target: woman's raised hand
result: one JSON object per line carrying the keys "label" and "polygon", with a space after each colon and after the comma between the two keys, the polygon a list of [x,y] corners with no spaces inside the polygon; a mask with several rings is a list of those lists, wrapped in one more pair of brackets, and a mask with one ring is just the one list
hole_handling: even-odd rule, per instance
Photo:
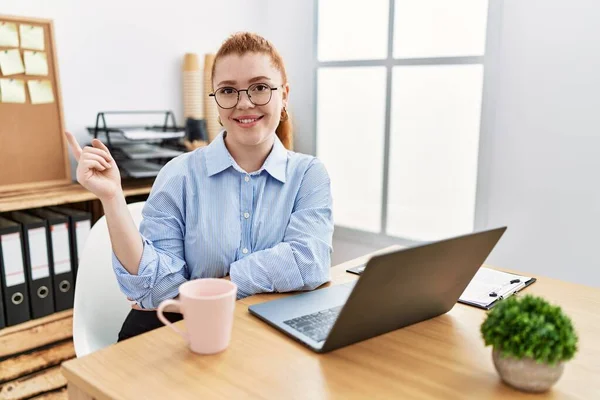
{"label": "woman's raised hand", "polygon": [[99,139],[93,139],[92,146],[86,146],[82,149],[73,135],[69,132],[65,132],[72,152],[78,164],[76,173],[78,182],[85,188],[97,196],[102,201],[111,199],[122,192],[121,183],[121,177],[117,166],[107,147]]}

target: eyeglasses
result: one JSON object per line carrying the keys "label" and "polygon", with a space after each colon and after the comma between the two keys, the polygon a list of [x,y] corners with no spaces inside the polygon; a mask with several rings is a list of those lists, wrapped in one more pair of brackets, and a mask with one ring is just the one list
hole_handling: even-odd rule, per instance
{"label": "eyeglasses", "polygon": [[214,97],[219,106],[224,109],[230,109],[236,107],[239,101],[240,92],[246,92],[251,103],[257,106],[265,106],[271,99],[273,91],[278,89],[278,87],[271,87],[263,83],[257,83],[252,85],[251,85],[246,89],[236,89],[232,87],[223,87],[218,89],[213,93],[209,94],[210,97]]}

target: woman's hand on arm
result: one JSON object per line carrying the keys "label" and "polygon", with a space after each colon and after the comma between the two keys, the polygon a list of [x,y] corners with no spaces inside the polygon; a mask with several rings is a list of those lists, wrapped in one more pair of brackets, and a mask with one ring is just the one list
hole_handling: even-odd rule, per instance
{"label": "woman's hand on arm", "polygon": [[82,149],[75,138],[71,133],[65,132],[72,152],[78,164],[77,169],[77,180],[80,184],[98,197],[102,203],[109,231],[113,251],[118,259],[130,274],[136,276],[143,250],[143,246],[140,234],[129,212],[122,190],[120,173],[116,163],[109,150],[100,140],[94,139],[91,146],[86,146]]}

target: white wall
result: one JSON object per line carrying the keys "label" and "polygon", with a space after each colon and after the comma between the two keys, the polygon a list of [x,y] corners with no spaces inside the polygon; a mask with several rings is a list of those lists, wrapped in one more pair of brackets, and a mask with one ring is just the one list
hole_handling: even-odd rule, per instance
{"label": "white wall", "polygon": [[281,54],[284,60],[290,86],[290,108],[295,134],[295,151],[312,154],[314,148],[315,110],[314,103],[315,85],[314,68],[315,62],[314,13],[314,0],[266,0],[265,4],[268,23],[265,35],[275,46]]}
{"label": "white wall", "polygon": [[481,189],[478,201],[481,207],[478,226],[508,225],[508,230],[488,262],[493,264],[600,287],[600,260],[597,249],[600,225],[600,99],[600,86],[598,40],[600,36],[600,3],[596,0],[505,0],[502,12],[502,28],[497,67],[491,82],[491,93],[495,95],[493,110],[486,115],[492,125],[484,132],[486,147],[482,152]]}
{"label": "white wall", "polygon": [[84,127],[93,125],[97,111],[118,110],[155,110],[170,109],[174,111],[179,124],[183,124],[182,87],[181,65],[185,52],[195,52],[202,56],[208,52],[215,52],[228,35],[236,31],[249,30],[261,33],[265,28],[264,8],[252,2],[243,0],[214,1],[202,0],[149,1],[145,0],[107,0],[91,2],[72,0],[0,0],[0,14],[49,18],[54,20],[66,126],[82,141],[90,139]]}

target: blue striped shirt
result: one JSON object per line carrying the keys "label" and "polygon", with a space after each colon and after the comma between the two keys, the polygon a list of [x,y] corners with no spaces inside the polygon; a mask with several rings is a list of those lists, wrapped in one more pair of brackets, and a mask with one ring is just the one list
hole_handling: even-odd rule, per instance
{"label": "blue striped shirt", "polygon": [[276,137],[271,151],[260,170],[249,174],[239,167],[226,148],[222,133],[207,146],[177,157],[164,166],[157,177],[142,212],[143,219],[140,225],[143,251],[137,276],[130,274],[113,254],[113,265],[121,291],[144,308],[156,308],[163,300],[176,297],[181,284],[191,279],[229,276],[238,287],[238,299],[260,292],[282,292],[298,290],[311,290],[328,281],[332,243],[333,225],[330,180],[324,165],[315,157],[288,151]]}

